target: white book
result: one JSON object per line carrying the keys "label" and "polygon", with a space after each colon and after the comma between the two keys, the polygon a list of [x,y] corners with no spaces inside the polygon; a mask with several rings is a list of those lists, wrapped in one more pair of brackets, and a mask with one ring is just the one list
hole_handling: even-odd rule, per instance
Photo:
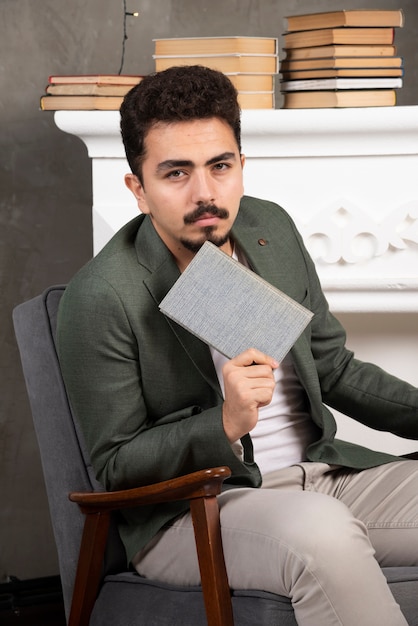
{"label": "white book", "polygon": [[354,90],[367,89],[392,89],[401,88],[403,83],[402,78],[383,78],[375,77],[371,78],[334,78],[312,79],[281,81],[280,85],[281,91],[303,91],[314,90],[312,91],[325,90],[350,89]]}

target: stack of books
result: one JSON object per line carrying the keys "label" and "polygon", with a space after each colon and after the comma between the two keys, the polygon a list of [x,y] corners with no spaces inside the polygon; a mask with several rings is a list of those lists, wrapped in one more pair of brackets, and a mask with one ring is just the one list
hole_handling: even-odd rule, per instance
{"label": "stack of books", "polygon": [[404,26],[403,10],[340,10],[329,12],[287,17],[287,31],[283,36],[285,56],[280,65],[281,76],[280,87],[284,97],[283,108],[314,108],[392,106],[396,104],[396,89],[402,88],[403,59],[398,56],[394,42],[396,28]]}
{"label": "stack of books", "polygon": [[142,76],[138,75],[64,75],[49,77],[45,93],[40,100],[40,109],[45,110],[118,110],[126,93],[142,80]]}
{"label": "stack of books", "polygon": [[278,39],[265,37],[248,37],[233,36],[229,37],[218,37],[154,39],[155,51],[154,58],[156,71],[162,71],[172,66],[201,65],[226,73],[238,91],[238,98],[241,108],[264,109],[275,108],[275,95],[274,91],[275,77],[278,72]]}

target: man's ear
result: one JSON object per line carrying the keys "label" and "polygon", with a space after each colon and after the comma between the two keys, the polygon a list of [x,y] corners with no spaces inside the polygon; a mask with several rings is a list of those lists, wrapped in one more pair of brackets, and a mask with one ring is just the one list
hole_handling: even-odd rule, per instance
{"label": "man's ear", "polygon": [[145,195],[143,186],[138,177],[132,173],[127,173],[124,178],[125,184],[132,193],[136,199],[138,207],[142,213],[147,213],[147,204],[145,199]]}

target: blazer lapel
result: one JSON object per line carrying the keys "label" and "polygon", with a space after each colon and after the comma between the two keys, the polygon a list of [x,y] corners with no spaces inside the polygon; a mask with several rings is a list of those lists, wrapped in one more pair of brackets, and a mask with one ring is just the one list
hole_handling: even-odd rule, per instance
{"label": "blazer lapel", "polygon": [[[158,306],[180,275],[180,272],[170,253],[156,232],[148,215],[138,232],[136,243],[138,262],[149,270],[149,276],[144,280],[144,284]],[[165,316],[174,334],[205,380],[218,394],[222,399],[222,394],[219,383],[208,346],[189,332]]]}
{"label": "blazer lapel", "polygon": [[[232,231],[234,239],[243,251],[252,269],[270,283],[302,304],[306,294],[306,286],[294,282],[294,248],[284,238],[268,232],[265,225],[260,225],[257,220],[249,224],[242,214],[239,214]],[[302,333],[291,350],[295,368],[301,382],[308,396],[311,406],[312,416],[317,423],[322,426],[322,415],[321,404],[317,401],[321,396],[315,367],[312,358],[309,342],[306,334]],[[272,250],[270,243],[273,239],[274,250]]]}
{"label": "blazer lapel", "polygon": [[301,298],[295,292],[292,267],[292,261],[293,255],[292,251],[287,245],[286,241],[280,241],[278,245],[271,243],[272,237],[264,224],[246,224],[240,212],[232,231],[233,238],[243,251],[252,270],[261,276],[268,282],[297,300]]}

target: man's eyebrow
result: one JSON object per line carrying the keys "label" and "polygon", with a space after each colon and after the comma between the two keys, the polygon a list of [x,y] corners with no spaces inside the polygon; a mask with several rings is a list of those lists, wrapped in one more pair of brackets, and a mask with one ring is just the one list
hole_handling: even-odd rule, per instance
{"label": "man's eyebrow", "polygon": [[[174,159],[168,159],[161,162],[157,165],[157,172],[184,167],[194,167],[194,162],[190,160]],[[206,166],[215,164],[222,161],[231,160],[235,160],[236,156],[234,152],[226,152],[215,156],[208,160],[205,164]]]}
{"label": "man's eyebrow", "polygon": [[159,163],[157,166],[157,172],[167,170],[183,167],[188,167],[193,166],[193,162],[189,160],[181,160],[169,159]]}
{"label": "man's eyebrow", "polygon": [[223,161],[231,160],[235,160],[236,156],[234,152],[225,152],[208,160],[205,165],[210,165]]}

